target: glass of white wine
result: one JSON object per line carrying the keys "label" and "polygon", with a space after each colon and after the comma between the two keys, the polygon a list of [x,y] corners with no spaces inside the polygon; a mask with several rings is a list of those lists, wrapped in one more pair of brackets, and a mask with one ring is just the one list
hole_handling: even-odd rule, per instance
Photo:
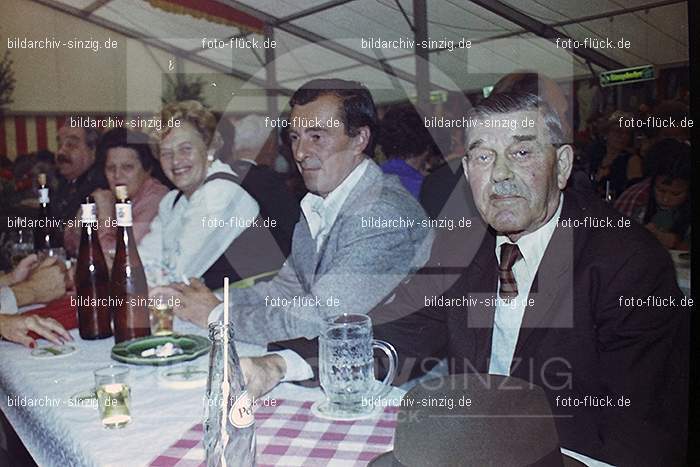
{"label": "glass of white wine", "polygon": [[149,307],[150,317],[151,334],[157,336],[162,336],[171,335],[174,333],[173,328],[174,312],[171,298],[165,295],[158,294],[149,298],[151,302]]}
{"label": "glass of white wine", "polygon": [[98,369],[94,371],[95,383],[95,389],[97,397],[99,414],[104,427],[112,429],[125,427],[131,420],[130,407],[130,388],[128,382],[129,370],[126,366],[116,365],[111,365],[107,367]]}

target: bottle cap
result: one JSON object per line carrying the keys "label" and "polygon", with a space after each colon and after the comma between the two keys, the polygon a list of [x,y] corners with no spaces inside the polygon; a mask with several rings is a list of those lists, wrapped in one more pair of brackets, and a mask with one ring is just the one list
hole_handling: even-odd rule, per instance
{"label": "bottle cap", "polygon": [[115,187],[116,196],[118,200],[124,200],[128,198],[128,194],[127,187],[124,185],[119,185]]}
{"label": "bottle cap", "polygon": [[39,185],[46,185],[47,183],[47,177],[46,173],[39,173],[37,178]]}

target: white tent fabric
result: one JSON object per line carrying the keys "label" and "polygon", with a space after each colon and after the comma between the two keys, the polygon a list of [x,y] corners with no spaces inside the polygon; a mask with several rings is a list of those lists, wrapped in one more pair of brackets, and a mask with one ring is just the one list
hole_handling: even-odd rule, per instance
{"label": "white tent fabric", "polygon": [[[412,48],[362,48],[361,39],[414,40],[409,21],[413,21],[412,0],[361,0],[332,2],[307,0],[217,0],[272,23],[277,43],[275,69],[277,86],[291,91],[311,77],[336,77],[359,80],[377,90],[378,101],[401,99],[403,94],[414,95],[415,54]],[[435,41],[446,40],[456,45],[461,39],[473,41],[471,48],[429,52],[431,89],[474,91],[491,84],[501,75],[517,70],[532,69],[559,80],[588,76],[608,68],[578,55],[471,1],[433,0],[427,2],[428,38]],[[622,38],[629,41],[630,48],[597,49],[600,53],[622,67],[651,64],[659,67],[688,63],[688,22],[686,1],[623,0],[502,0],[493,3],[515,10],[576,40],[609,38],[615,43]],[[85,19],[128,31],[136,38],[151,38],[178,49],[183,56],[196,56],[223,70],[257,78],[257,88],[266,78],[263,51],[247,49],[202,49],[201,38],[226,39],[243,34],[241,30],[185,15],[169,13],[140,0],[34,0],[78,15],[88,9],[93,11]],[[382,63],[391,67],[399,76],[384,73]],[[310,14],[287,21],[287,17],[301,14],[310,9]],[[264,39],[260,34],[249,34],[249,38]]]}

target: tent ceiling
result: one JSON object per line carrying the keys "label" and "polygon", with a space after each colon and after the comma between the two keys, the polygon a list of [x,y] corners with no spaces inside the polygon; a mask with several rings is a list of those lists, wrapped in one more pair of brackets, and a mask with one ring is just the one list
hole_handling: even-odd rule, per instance
{"label": "tent ceiling", "polygon": [[[389,39],[414,39],[411,29],[395,0],[314,1],[309,0],[216,0],[229,6],[250,8],[250,13],[273,22],[291,17],[289,21],[274,25],[277,82],[290,91],[311,77],[330,76],[359,80],[374,88],[384,88],[378,100],[392,100],[414,92],[415,57],[411,49],[362,49],[359,37]],[[512,21],[469,1],[442,0],[428,2],[428,36],[432,39],[449,39],[457,43],[462,37],[475,42],[471,49],[455,49],[451,51],[430,51],[432,88],[475,90],[492,83],[498,76],[519,69],[535,69],[557,79],[591,75],[585,60],[526,30]],[[587,38],[623,37],[632,43],[629,49],[598,49],[608,58],[625,66],[652,64],[659,66],[688,62],[688,23],[686,2],[675,0],[500,0],[505,9],[513,9],[576,40]],[[138,0],[34,0],[74,14],[92,11],[87,20],[103,20],[159,41],[216,67],[217,71],[228,69],[243,76],[255,76],[257,86],[266,79],[262,51],[219,49],[201,50],[201,37],[225,39],[246,33],[237,28],[187,16],[169,13]],[[413,21],[411,0],[398,0],[409,20]],[[312,42],[323,39],[342,45],[329,47]],[[396,70],[394,77],[382,70],[382,62]],[[250,37],[263,40],[260,34],[250,33]],[[306,10],[309,15],[293,18]],[[597,73],[603,69],[594,64],[593,68]]]}

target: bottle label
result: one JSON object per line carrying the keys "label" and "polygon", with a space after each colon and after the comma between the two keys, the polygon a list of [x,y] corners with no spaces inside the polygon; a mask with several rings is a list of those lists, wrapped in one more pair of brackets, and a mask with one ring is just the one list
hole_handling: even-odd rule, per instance
{"label": "bottle label", "polygon": [[122,227],[130,227],[133,223],[131,205],[127,203],[115,203],[116,210],[117,226]]}
{"label": "bottle label", "polygon": [[50,202],[49,197],[49,189],[47,188],[39,188],[39,203],[42,204],[47,204]]}
{"label": "bottle label", "polygon": [[232,425],[237,428],[246,428],[254,424],[253,404],[253,400],[246,391],[243,391],[236,399],[229,413],[229,420]]}
{"label": "bottle label", "polygon": [[97,220],[96,205],[91,203],[87,204],[81,204],[81,220],[83,224],[92,223],[96,222]]}

